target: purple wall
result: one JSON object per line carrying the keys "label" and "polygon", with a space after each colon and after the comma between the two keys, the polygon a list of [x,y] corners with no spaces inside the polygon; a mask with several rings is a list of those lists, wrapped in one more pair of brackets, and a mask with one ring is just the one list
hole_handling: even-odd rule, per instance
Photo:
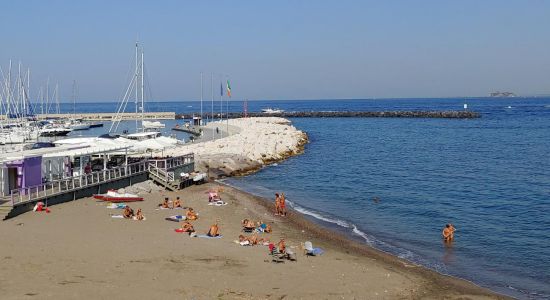
{"label": "purple wall", "polygon": [[30,157],[24,159],[23,167],[23,186],[21,187],[26,187],[40,185],[42,182],[41,168],[42,164],[42,157]]}

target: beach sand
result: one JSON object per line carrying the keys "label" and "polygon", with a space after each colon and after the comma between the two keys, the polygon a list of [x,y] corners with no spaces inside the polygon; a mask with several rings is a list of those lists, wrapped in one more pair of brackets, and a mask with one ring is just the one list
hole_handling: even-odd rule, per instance
{"label": "beach sand", "polygon": [[[147,219],[140,221],[110,218],[110,214],[121,214],[122,210],[106,209],[107,203],[88,198],[50,207],[52,213],[30,212],[0,223],[1,246],[0,251],[0,294],[2,299],[164,299],[168,298],[183,299],[496,299],[502,297],[468,282],[439,274],[347,239],[334,232],[330,232],[292,211],[288,217],[274,216],[267,201],[229,187],[223,187],[222,199],[230,204],[223,206],[208,206],[206,190],[220,185],[214,183],[190,187],[178,192],[162,192],[145,195],[145,201],[130,204],[133,209],[142,208]],[[273,233],[260,235],[276,242],[283,236],[293,251],[298,253],[298,262],[272,263],[266,246],[245,247],[234,243],[240,233],[240,221],[245,218],[265,221],[273,225]],[[206,233],[211,224],[220,219],[221,239],[194,238],[186,234],[173,232],[180,224],[164,220],[168,216],[185,213],[183,210],[156,210],[157,205],[165,195],[173,199],[176,195],[182,198],[185,206],[192,206],[199,214],[199,220],[193,222],[198,233]],[[324,255],[316,257],[304,256],[299,247],[306,239],[326,251]]]}

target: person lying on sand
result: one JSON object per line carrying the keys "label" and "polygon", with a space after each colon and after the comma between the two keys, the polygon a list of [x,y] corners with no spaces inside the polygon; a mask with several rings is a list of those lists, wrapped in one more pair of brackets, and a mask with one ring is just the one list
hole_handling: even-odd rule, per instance
{"label": "person lying on sand", "polygon": [[143,220],[145,219],[143,214],[141,208],[138,208],[136,215],[136,220]]}
{"label": "person lying on sand", "polygon": [[177,197],[175,201],[173,203],[172,208],[180,208],[182,207],[182,203],[181,202],[180,197]]}
{"label": "person lying on sand", "polygon": [[158,205],[159,207],[164,208],[170,208],[169,203],[169,199],[167,196],[162,203]]}
{"label": "person lying on sand", "polygon": [[182,232],[186,232],[191,233],[195,232],[195,230],[192,224],[187,221],[184,221],[181,226]]}
{"label": "person lying on sand", "polygon": [[186,216],[187,220],[196,220],[198,219],[198,215],[196,213],[193,209],[194,208],[188,208],[187,213],[186,211]]}
{"label": "person lying on sand", "polygon": [[207,234],[208,236],[213,237],[219,236],[220,234],[218,223],[216,220],[216,223],[211,226]]}
{"label": "person lying on sand", "polygon": [[260,220],[257,224],[257,231],[262,232],[269,233],[273,232],[272,231],[271,225],[267,224]]}
{"label": "person lying on sand", "polygon": [[124,209],[123,214],[124,218],[129,219],[133,217],[134,216],[134,212],[133,209],[132,209],[128,206],[127,205]]}
{"label": "person lying on sand", "polygon": [[257,245],[263,243],[267,243],[270,241],[267,239],[261,238],[257,238],[259,237],[255,235],[249,236],[239,235],[239,243],[248,242],[249,245]]}

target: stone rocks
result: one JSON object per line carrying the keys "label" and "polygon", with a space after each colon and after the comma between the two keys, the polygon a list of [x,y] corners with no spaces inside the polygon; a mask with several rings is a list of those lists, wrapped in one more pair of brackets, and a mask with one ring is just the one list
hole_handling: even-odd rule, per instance
{"label": "stone rocks", "polygon": [[[264,165],[278,161],[302,152],[304,144],[308,141],[307,135],[290,124],[288,120],[275,117],[264,117],[260,118],[246,118],[229,120],[229,125],[236,128],[238,133],[221,139],[194,144],[184,145],[173,149],[165,150],[165,155],[180,155],[192,152],[195,153],[195,168],[201,172],[210,172],[209,177],[244,175],[257,170]],[[211,123],[211,126],[216,126],[216,123]]]}

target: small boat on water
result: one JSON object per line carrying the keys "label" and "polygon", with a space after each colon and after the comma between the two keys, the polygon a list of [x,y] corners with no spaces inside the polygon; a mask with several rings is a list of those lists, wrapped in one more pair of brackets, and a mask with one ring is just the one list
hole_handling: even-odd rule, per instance
{"label": "small boat on water", "polygon": [[158,129],[165,128],[165,124],[162,123],[158,121],[149,121],[143,120],[142,123],[142,127],[145,129]]}
{"label": "small boat on water", "polygon": [[90,128],[93,128],[102,127],[105,125],[102,123],[97,122],[95,123],[90,123]]}
{"label": "small boat on water", "polygon": [[262,108],[262,113],[267,114],[275,114],[282,113],[285,111],[280,109],[274,108],[276,109],[270,108],[264,108],[263,110]]}
{"label": "small boat on water", "polygon": [[106,194],[95,194],[94,193],[93,198],[105,201],[112,202],[128,202],[143,201],[143,197],[140,197],[137,195],[126,193],[119,193],[116,191],[111,189],[109,190],[108,190]]}
{"label": "small boat on water", "polygon": [[40,130],[40,136],[46,137],[57,136],[65,136],[71,132],[72,132],[72,129],[60,127],[45,127]]}

